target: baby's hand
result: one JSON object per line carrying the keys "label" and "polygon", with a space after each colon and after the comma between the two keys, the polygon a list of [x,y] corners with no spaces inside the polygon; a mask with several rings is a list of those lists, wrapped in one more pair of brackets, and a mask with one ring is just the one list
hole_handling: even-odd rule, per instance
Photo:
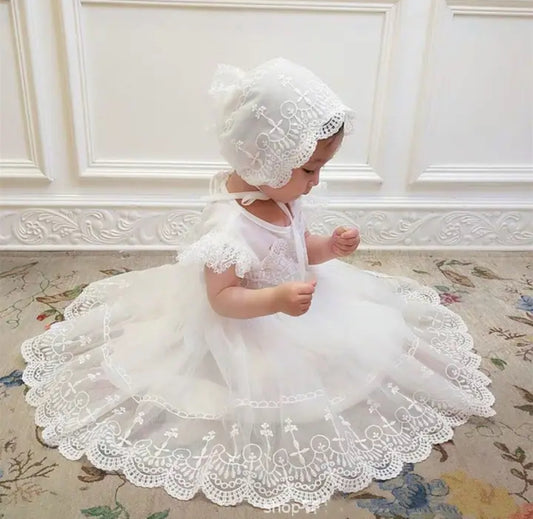
{"label": "baby's hand", "polygon": [[341,226],[334,231],[331,237],[331,248],[334,254],[339,257],[348,255],[355,251],[360,242],[360,235],[358,229],[354,228],[348,229],[345,227]]}
{"label": "baby's hand", "polygon": [[308,311],[310,307],[313,293],[315,292],[316,281],[311,282],[289,282],[276,286],[276,299],[278,310],[292,316],[298,316],[302,315]]}

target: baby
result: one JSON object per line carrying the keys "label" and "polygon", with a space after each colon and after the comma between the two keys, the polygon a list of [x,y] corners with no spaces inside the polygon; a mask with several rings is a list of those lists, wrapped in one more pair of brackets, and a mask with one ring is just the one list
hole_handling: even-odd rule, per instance
{"label": "baby", "polygon": [[374,479],[396,478],[405,462],[418,462],[429,456],[433,444],[450,440],[454,428],[473,415],[492,416],[494,398],[486,386],[491,382],[479,369],[480,359],[472,350],[473,342],[461,318],[440,303],[435,291],[412,280],[365,271],[337,259],[351,254],[360,243],[357,229],[337,228],[330,237],[312,235],[307,230],[301,198],[318,184],[321,168],[331,160],[352,126],[353,112],[312,72],[287,60],[274,59],[248,72],[221,66],[211,89],[217,113],[217,131],[221,150],[232,169],[213,176],[209,201],[176,263],[93,281],[65,311],[65,320],[21,345],[27,365],[22,378],[30,388],[25,398],[36,407],[43,440],[72,460],[84,456],[102,470],[120,470],[136,486],[160,486],[177,499],[191,499],[199,490],[220,506],[244,502],[270,510],[294,501],[312,511],[337,491],[358,492]]}

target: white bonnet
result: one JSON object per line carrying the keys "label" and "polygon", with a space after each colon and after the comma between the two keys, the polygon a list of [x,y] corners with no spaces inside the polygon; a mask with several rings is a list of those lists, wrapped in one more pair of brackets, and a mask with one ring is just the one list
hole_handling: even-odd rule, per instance
{"label": "white bonnet", "polygon": [[222,155],[245,181],[253,186],[266,185],[276,188],[282,187],[290,180],[293,169],[304,165],[314,152],[318,140],[327,138],[337,133],[344,123],[346,134],[352,130],[354,114],[320,79],[307,69],[282,58],[276,58],[260,65],[248,72],[226,65],[219,65],[209,92],[214,102],[216,113],[216,129]]}

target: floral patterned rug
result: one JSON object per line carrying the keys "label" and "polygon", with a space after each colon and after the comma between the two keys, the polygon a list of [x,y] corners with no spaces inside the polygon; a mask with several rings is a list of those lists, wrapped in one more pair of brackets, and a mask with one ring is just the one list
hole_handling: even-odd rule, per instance
{"label": "floral patterned rug", "polygon": [[147,268],[172,261],[172,253],[91,253],[83,252],[27,253],[0,252],[0,335],[1,339],[0,378],[0,518],[92,518],[103,519],[260,518],[267,514],[277,517],[296,517],[400,519],[533,519],[533,253],[462,252],[444,253],[362,251],[349,260],[361,268],[411,277],[438,290],[444,305],[449,305],[464,318],[476,342],[477,351],[483,358],[482,369],[493,381],[491,388],[496,397],[496,415],[490,419],[474,418],[456,430],[453,440],[435,447],[429,459],[416,465],[406,464],[401,475],[392,480],[374,483],[361,493],[335,496],[315,513],[308,513],[296,505],[265,512],[245,504],[234,507],[218,507],[198,494],[192,501],[181,502],[169,497],[163,490],[133,487],[121,474],[99,470],[82,461],[68,461],[55,450],[44,445],[33,419],[33,410],[24,401],[25,387],[21,379],[24,363],[20,353],[20,343],[26,338],[39,334],[53,322],[63,320],[63,310],[91,281],[130,270]]}

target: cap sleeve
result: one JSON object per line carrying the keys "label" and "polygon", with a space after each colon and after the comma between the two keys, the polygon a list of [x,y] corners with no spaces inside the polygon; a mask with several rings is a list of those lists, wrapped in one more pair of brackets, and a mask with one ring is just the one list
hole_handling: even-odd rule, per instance
{"label": "cap sleeve", "polygon": [[242,227],[242,222],[238,215],[228,209],[228,202],[218,202],[205,209],[200,222],[194,230],[192,241],[179,252],[177,258],[180,264],[187,265],[195,264],[207,266],[217,273],[221,273],[234,266],[237,276],[241,278],[257,264],[258,258],[245,239]]}

